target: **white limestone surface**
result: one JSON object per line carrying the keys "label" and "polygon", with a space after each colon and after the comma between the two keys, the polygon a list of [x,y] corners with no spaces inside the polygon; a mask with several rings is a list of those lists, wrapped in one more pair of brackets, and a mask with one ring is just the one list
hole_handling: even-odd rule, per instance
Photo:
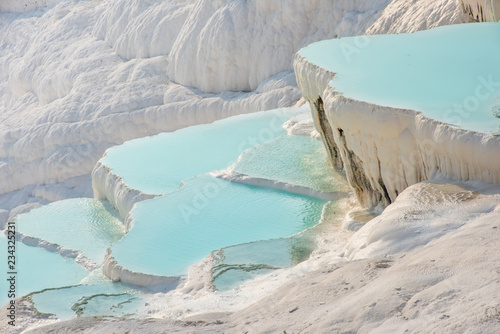
{"label": "white limestone surface", "polygon": [[[288,0],[270,3],[259,1],[151,0],[73,1],[62,0],[12,1],[7,0],[0,3],[0,195],[0,208],[10,210],[29,201],[44,204],[48,201],[82,195],[91,196],[89,174],[106,149],[128,140],[201,123],[205,123],[233,115],[293,105],[300,97],[292,70],[293,55],[300,47],[321,39],[370,33],[390,33],[423,29],[434,26],[461,22],[459,3],[453,0],[419,0],[406,5],[401,1],[310,1],[306,3]],[[78,180],[82,182],[61,192],[66,180]],[[200,89],[220,92],[216,94],[203,93]],[[43,197],[36,189],[43,188]]]}

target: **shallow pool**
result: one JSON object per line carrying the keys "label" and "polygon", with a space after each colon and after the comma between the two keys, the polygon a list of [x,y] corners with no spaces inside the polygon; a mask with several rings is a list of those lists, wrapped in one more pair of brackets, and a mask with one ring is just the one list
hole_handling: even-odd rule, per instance
{"label": "shallow pool", "polygon": [[285,135],[259,145],[254,146],[245,151],[240,157],[234,167],[234,172],[240,173],[254,177],[278,181],[309,188],[325,192],[332,192],[340,190],[343,182],[339,180],[338,174],[334,171],[329,162],[323,144],[320,140],[314,138],[303,136]]}
{"label": "shallow pool", "polygon": [[233,164],[241,153],[251,146],[271,140],[286,133],[282,126],[285,121],[297,114],[308,110],[303,108],[285,108],[228,118],[209,124],[199,125],[186,128],[169,133],[133,140],[112,148],[107,151],[101,162],[112,169],[115,174],[119,175],[129,187],[150,194],[163,194],[176,190],[182,181],[193,176],[228,167]]}
{"label": "shallow pool", "polygon": [[88,198],[79,198],[54,202],[25,214],[19,215],[16,221],[18,231],[24,235],[36,237],[45,241],[63,246],[64,248],[78,251],[98,265],[103,261],[106,249],[112,244],[123,237],[125,230],[115,211],[107,202]]}
{"label": "shallow pool", "polygon": [[[235,117],[211,124],[194,127],[167,134],[135,140],[109,150],[103,160],[129,187],[161,195],[155,198],[136,203],[130,214],[131,228],[126,232],[119,217],[106,201],[84,198],[59,201],[18,216],[16,222],[19,232],[81,253],[97,264],[101,264],[108,246],[118,264],[128,270],[146,274],[177,277],[186,275],[189,267],[209,256],[212,251],[222,249],[223,259],[217,263],[230,269],[215,274],[218,287],[226,289],[267,270],[289,266],[306,259],[309,253],[299,246],[303,239],[291,237],[319,223],[326,201],[273,189],[234,183],[212,176],[209,172],[235,165],[236,171],[255,177],[285,182],[324,191],[337,191],[339,185],[320,141],[307,137],[286,135],[282,124],[293,116],[309,111],[307,107],[271,111]],[[34,294],[32,298],[41,312],[56,314],[62,318],[80,314],[101,314],[122,316],[138,305],[138,293],[110,282],[90,282],[60,289],[60,285],[47,283],[46,287],[58,288]],[[67,260],[55,253],[49,253],[52,257],[83,270],[71,260]],[[51,304],[53,300],[60,300],[56,306]],[[37,291],[27,286],[26,292]],[[72,276],[67,271],[60,276]],[[72,286],[79,282],[68,281]]]}
{"label": "shallow pool", "polygon": [[279,269],[290,267],[299,263],[307,259],[315,247],[315,243],[303,234],[292,237],[259,241],[227,247],[213,252],[216,259],[216,263],[212,270],[212,275],[213,285],[219,290],[229,290],[246,281],[263,274]]}
{"label": "shallow pool", "polygon": [[95,315],[106,316],[114,316],[121,317],[137,313],[140,308],[144,306],[144,296],[133,288],[119,283],[115,283],[108,281],[93,282],[56,289],[52,289],[38,293],[33,294],[31,297],[35,307],[40,313],[53,314],[62,320],[69,319],[75,316],[91,316]]}
{"label": "shallow pool", "polygon": [[346,97],[379,105],[416,110],[433,119],[458,126],[464,129],[493,134],[500,133],[500,41],[500,23],[473,23],[441,27],[409,34],[400,34],[344,38],[318,42],[301,49],[299,53],[309,61],[337,73],[331,84],[335,90]]}
{"label": "shallow pool", "polygon": [[[20,242],[16,242],[16,263],[15,272],[17,272],[16,279],[16,298],[31,292],[49,288],[67,286],[77,284],[90,273],[72,260],[61,257],[60,255],[37,247],[28,246]],[[9,285],[7,281],[7,272],[12,271],[7,269],[7,257],[0,262],[0,268],[4,278],[0,282],[0,306],[8,302],[7,292],[9,289]],[[6,255],[7,247],[7,239],[3,233],[0,233],[0,248]]]}
{"label": "shallow pool", "polygon": [[112,254],[120,265],[132,271],[164,276],[175,276],[187,274],[188,267],[200,261],[214,250],[229,246],[261,240],[281,238],[295,234],[318,223],[325,201],[274,190],[233,183],[215,178],[208,175],[202,175],[187,181],[180,190],[160,197],[138,203],[131,213],[134,226],[124,238],[112,246]]}

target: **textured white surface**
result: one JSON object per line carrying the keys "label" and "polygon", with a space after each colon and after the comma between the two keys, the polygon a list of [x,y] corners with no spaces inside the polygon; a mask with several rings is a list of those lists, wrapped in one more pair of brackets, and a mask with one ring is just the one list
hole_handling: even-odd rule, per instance
{"label": "textured white surface", "polygon": [[[106,148],[132,138],[213,120],[238,113],[291,104],[301,96],[294,86],[293,73],[284,72],[259,84],[255,93],[246,94],[229,92],[213,95],[172,83],[166,74],[171,66],[170,50],[198,37],[216,41],[217,34],[236,43],[226,25],[239,9],[243,18],[249,18],[252,1],[60,1],[55,7],[24,14],[0,13],[0,195],[0,225],[8,216],[55,200],[84,194],[91,196],[89,173]],[[383,333],[407,330],[415,333],[468,331],[498,334],[499,305],[498,256],[499,189],[484,184],[443,182],[412,185],[380,216],[355,233],[334,228],[320,235],[320,247],[310,260],[287,271],[279,271],[250,282],[228,293],[214,293],[204,290],[208,274],[203,263],[192,272],[184,290],[167,295],[157,294],[151,300],[145,317],[184,319],[190,315],[218,311],[236,312],[220,324],[203,327],[206,332],[317,332],[347,331]],[[461,21],[456,1],[412,1],[394,0],[362,22],[364,8],[355,9],[338,22],[318,20],[318,24],[345,35],[363,32],[362,25],[371,33],[411,31]],[[158,332],[172,327],[181,332],[193,332],[192,323],[164,323],[146,320],[100,322],[92,318],[54,325],[90,332],[143,331]],[[332,74],[313,67],[302,66],[297,73],[308,85],[303,95],[311,101],[323,92]],[[215,62],[213,53],[208,52],[199,59],[209,59],[214,67],[201,70],[216,85],[228,85],[226,78],[216,79],[218,71],[230,73],[224,61]],[[328,1],[310,1],[311,11],[320,17],[342,15],[320,9],[333,5]],[[260,2],[257,7],[277,12],[293,1]],[[306,44],[330,34],[321,27],[300,41]],[[182,24],[185,20],[194,24],[197,7],[209,9],[197,27]],[[270,47],[288,40],[287,33],[269,34]],[[289,129],[304,134],[315,133],[296,119]],[[231,59],[234,43],[215,55],[217,59]],[[388,145],[386,154],[395,147],[389,129],[387,138],[371,138]],[[19,328],[36,325],[34,320],[19,318]],[[419,131],[434,131],[430,124],[423,122]],[[0,5],[13,7],[17,2],[4,0]],[[246,84],[259,79],[247,77],[240,80]],[[214,317],[200,315],[210,325]],[[295,3],[295,7],[307,10],[304,3]],[[0,330],[7,333],[11,330],[1,323]],[[281,28],[293,30],[296,22]],[[366,106],[356,106],[366,116]],[[269,68],[261,68],[257,73],[264,75]],[[463,172],[457,164],[449,169]],[[286,56],[291,61],[296,49]],[[288,69],[291,62],[278,64]],[[278,16],[276,30],[283,18]],[[449,160],[444,163],[453,165],[456,161]]]}
{"label": "textured white surface", "polygon": [[[75,188],[79,194],[88,194],[88,177],[96,162],[107,148],[131,139],[201,123],[206,123],[232,115],[293,105],[300,97],[291,68],[293,55],[302,46],[324,38],[361,34],[366,31],[379,33],[399,31],[389,23],[406,22],[396,25],[400,31],[415,30],[438,24],[456,23],[457,4],[453,0],[436,2],[421,0],[411,4],[418,12],[435,10],[443,17],[422,15],[409,17],[404,11],[396,11],[401,1],[314,1],[306,2],[286,0],[271,2],[256,1],[160,0],[60,1],[32,2],[34,11],[23,13],[6,13],[17,10],[19,2],[3,1],[0,18],[0,194],[21,190],[35,202],[39,197],[31,191],[40,184],[61,184],[70,178],[81,177],[87,185]],[[11,210],[14,193],[0,199],[0,207]],[[196,88],[208,91],[224,91],[217,94],[204,93]],[[171,81],[198,87],[192,88],[176,84]],[[247,93],[235,92],[242,89],[254,91]],[[73,196],[69,188],[65,197]]]}
{"label": "textured white surface", "polygon": [[172,49],[168,73],[171,79],[183,85],[194,86],[206,91],[216,92],[228,89],[249,91],[255,89],[262,80],[281,71],[292,69],[293,54],[300,48],[314,41],[339,36],[347,36],[363,34],[378,12],[388,4],[386,0],[371,0],[307,1],[287,0],[265,1],[256,0],[242,1],[223,1],[204,0],[197,1]]}
{"label": "textured white surface", "polygon": [[134,204],[141,201],[155,197],[157,195],[146,194],[137,189],[133,189],[126,184],[121,177],[112,172],[110,168],[98,161],[92,173],[92,187],[94,191],[94,197],[100,199],[104,199],[110,203],[118,212],[125,223],[127,230],[130,226],[127,218]]}
{"label": "textured white surface", "polygon": [[[133,1],[135,2],[61,1],[56,6],[24,14],[0,14],[1,22],[0,79],[0,193],[17,190],[31,184],[61,182],[72,177],[88,175],[106,148],[131,139],[196,124],[209,122],[232,115],[292,105],[300,97],[292,72],[284,72],[266,80],[252,93],[225,92],[215,95],[171,83],[166,74],[170,43],[163,38],[165,29],[175,37],[177,32],[171,28],[182,26],[182,13],[190,9],[183,3]],[[154,14],[164,18],[158,24],[144,25]]]}
{"label": "textured white surface", "polygon": [[430,29],[439,26],[459,23],[466,20],[460,8],[458,1],[452,0],[422,0],[416,1],[394,0],[388,5],[377,20],[367,31],[368,34],[405,33],[414,32],[420,30]]}
{"label": "textured white surface", "polygon": [[45,7],[54,3],[61,1],[62,0],[2,0],[0,3],[0,11],[14,13],[22,13],[27,12],[41,8]]}

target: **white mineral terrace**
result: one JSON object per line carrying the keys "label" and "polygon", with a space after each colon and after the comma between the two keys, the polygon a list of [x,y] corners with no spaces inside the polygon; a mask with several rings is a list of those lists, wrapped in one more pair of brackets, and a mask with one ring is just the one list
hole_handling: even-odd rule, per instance
{"label": "white mineral terrace", "polygon": [[[497,39],[500,23],[483,23],[451,26],[410,34],[347,38],[315,43],[303,49],[296,55],[295,66],[297,81],[312,109],[316,127],[321,134],[334,165],[345,169],[348,180],[362,204],[375,207],[378,203],[389,204],[408,186],[439,175],[458,180],[479,180],[491,183],[500,183],[500,120],[498,116],[500,66],[497,56],[500,46]],[[436,45],[432,50],[417,48],[423,40]],[[461,40],[465,35],[473,45],[464,49]]]}
{"label": "white mineral terrace", "polygon": [[[413,333],[500,333],[500,57],[500,24],[482,21],[498,21],[500,0],[220,0],[0,0],[0,230],[0,249],[9,250],[9,228],[16,228],[16,324],[8,324],[10,280],[0,282],[1,334],[90,333]],[[6,259],[0,262],[1,272],[10,272]]]}

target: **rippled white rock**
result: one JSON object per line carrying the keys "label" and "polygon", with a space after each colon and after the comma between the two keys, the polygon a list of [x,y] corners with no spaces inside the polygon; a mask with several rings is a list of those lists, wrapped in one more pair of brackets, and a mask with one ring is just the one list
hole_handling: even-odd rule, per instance
{"label": "rippled white rock", "polygon": [[[26,13],[9,13],[19,11],[19,2],[2,0],[0,15],[0,194],[21,190],[18,203],[23,205],[28,200],[46,203],[33,192],[42,183],[49,194],[51,183],[57,188],[70,178],[79,177],[86,186],[73,188],[88,195],[89,173],[107,148],[131,139],[201,123],[209,122],[232,115],[292,105],[300,97],[291,68],[293,55],[299,47],[320,39],[373,32],[381,33],[417,30],[432,26],[459,22],[460,6],[453,0],[434,1],[422,0],[408,4],[413,11],[396,11],[401,1],[312,1],[307,3],[281,0],[271,3],[259,1],[239,1],[217,2],[204,0],[148,1],[141,0],[85,1],[24,1]],[[10,194],[8,199],[0,197],[0,207],[10,209],[16,206],[12,199],[18,195]],[[174,84],[171,80],[210,91],[231,90],[216,94],[206,94],[197,89]],[[240,89],[256,89],[250,93],[233,92]],[[70,190],[65,197],[75,196]]]}
{"label": "rippled white rock", "polygon": [[15,0],[2,0],[0,3],[0,11],[14,13],[22,13],[27,12],[47,6],[62,0],[21,0],[23,1]]}

